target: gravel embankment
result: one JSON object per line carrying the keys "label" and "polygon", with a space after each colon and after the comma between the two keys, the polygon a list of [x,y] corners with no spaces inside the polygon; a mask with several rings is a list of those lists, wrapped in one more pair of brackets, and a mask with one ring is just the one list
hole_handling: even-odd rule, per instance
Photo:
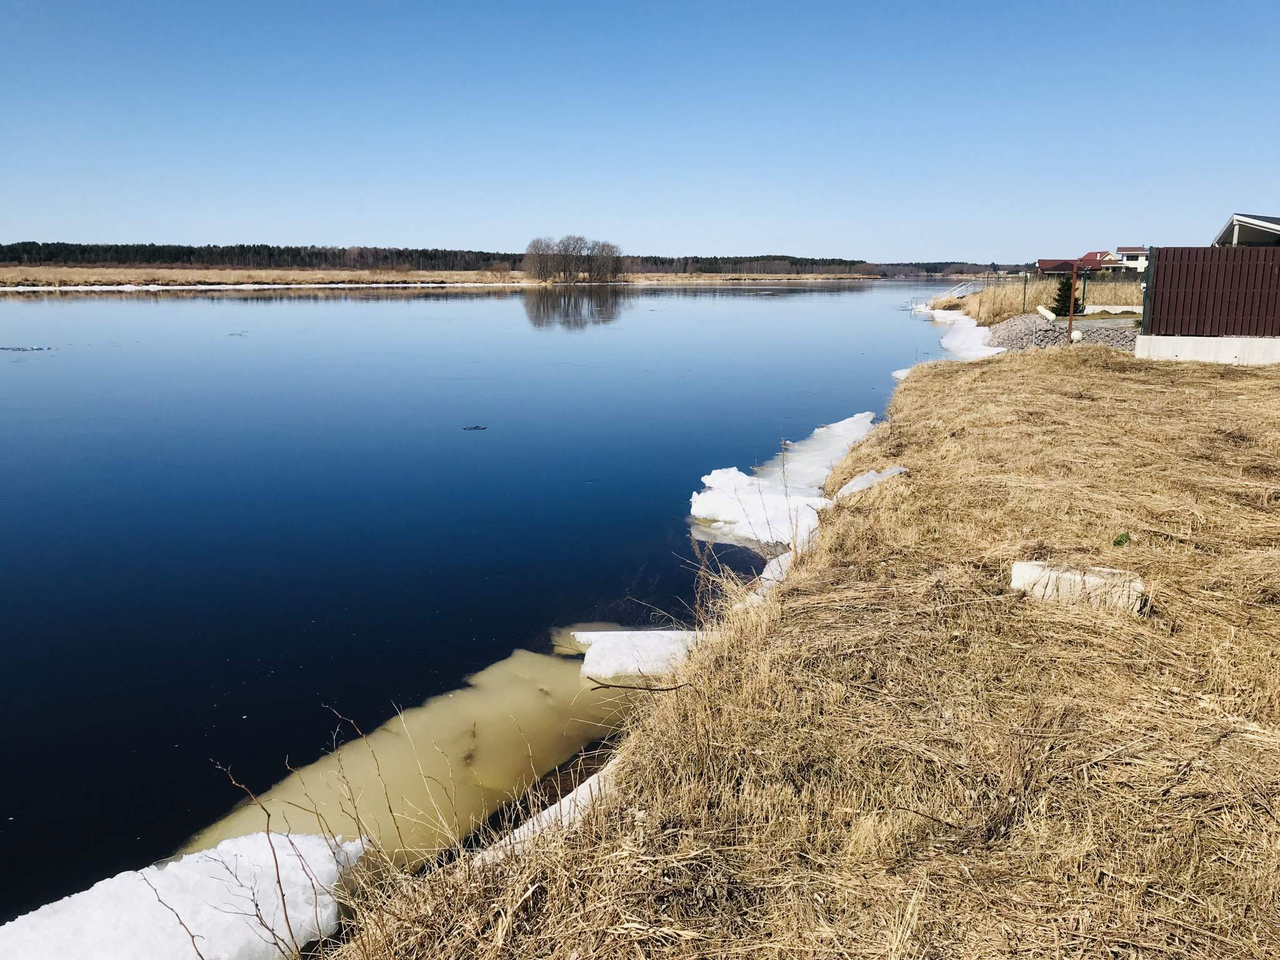
{"label": "gravel embankment", "polygon": [[[1066,328],[1035,313],[1029,313],[1013,317],[991,327],[988,344],[1012,350],[1061,345],[1068,343]],[[1084,343],[1101,344],[1131,352],[1135,349],[1137,330],[1093,327],[1080,325]]]}

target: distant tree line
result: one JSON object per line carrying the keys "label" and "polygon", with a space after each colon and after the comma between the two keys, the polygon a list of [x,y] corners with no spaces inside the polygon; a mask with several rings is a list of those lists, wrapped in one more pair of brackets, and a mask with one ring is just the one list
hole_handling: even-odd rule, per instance
{"label": "distant tree line", "polygon": [[566,235],[558,240],[548,237],[537,237],[528,244],[522,263],[522,269],[529,278],[542,281],[553,280],[574,285],[584,279],[589,282],[614,282],[622,276],[621,253],[617,245],[606,241],[591,240],[579,235]]}
{"label": "distant tree line", "polygon": [[625,272],[646,273],[763,274],[793,275],[861,273],[866,261],[825,258],[808,258],[785,255],[767,255],[746,257],[676,257],[630,256],[622,258]]}
{"label": "distant tree line", "polygon": [[507,271],[519,265],[534,279],[573,283],[584,279],[596,282],[616,281],[629,273],[669,273],[805,275],[858,274],[889,277],[986,273],[995,269],[1014,271],[1025,269],[1023,264],[1004,265],[946,261],[901,263],[874,263],[862,260],[771,255],[739,257],[687,257],[623,256],[616,244],[571,235],[555,240],[546,236],[532,240],[524,254],[427,248],[288,246],[260,244],[212,245],[147,244],[98,244],[22,242],[0,245],[0,265],[153,266],[258,269],[352,269],[398,271]]}
{"label": "distant tree line", "polygon": [[519,259],[519,254],[459,250],[379,247],[279,246],[262,244],[213,245],[143,244],[97,244],[21,242],[0,245],[0,262],[8,265],[179,266],[201,267],[320,269],[494,271],[510,270]]}

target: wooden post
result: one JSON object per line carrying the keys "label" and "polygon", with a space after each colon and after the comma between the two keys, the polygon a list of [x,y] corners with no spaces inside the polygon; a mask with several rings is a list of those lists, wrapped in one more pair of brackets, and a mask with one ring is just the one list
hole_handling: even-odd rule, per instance
{"label": "wooden post", "polygon": [[1068,326],[1068,344],[1072,343],[1075,310],[1076,288],[1078,269],[1078,263],[1073,263],[1072,277],[1070,295]]}

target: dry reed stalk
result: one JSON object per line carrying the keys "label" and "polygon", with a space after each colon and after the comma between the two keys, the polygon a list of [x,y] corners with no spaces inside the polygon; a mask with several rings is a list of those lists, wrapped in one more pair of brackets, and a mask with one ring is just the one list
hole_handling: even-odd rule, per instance
{"label": "dry reed stalk", "polygon": [[[935,309],[960,310],[984,325],[991,325],[1024,313],[1033,312],[1038,305],[1053,306],[1058,287],[1058,278],[1033,278],[1025,286],[1021,277],[993,281],[981,290],[958,298],[936,298],[928,305]],[[1098,279],[1085,284],[1080,282],[1077,290],[1086,305],[1110,305],[1140,307],[1143,302],[1143,293],[1140,281]]]}
{"label": "dry reed stalk", "polygon": [[432,271],[204,268],[129,266],[118,267],[100,266],[12,266],[0,268],[0,290],[12,286],[64,286],[161,285],[278,284],[362,284],[453,283],[521,284],[525,280],[519,271]]}
{"label": "dry reed stalk", "polygon": [[[911,471],[839,505],[825,517],[816,549],[796,562],[783,586],[766,602],[726,609],[716,636],[697,649],[677,680],[686,684],[638,709],[618,750],[612,793],[573,832],[544,834],[525,854],[480,872],[464,859],[423,876],[394,871],[359,891],[357,920],[334,956],[349,960],[571,957],[1274,957],[1280,948],[1280,370],[1148,362],[1096,346],[1008,354],[978,363],[924,365],[896,390],[889,421],[853,450],[829,480],[832,491],[856,473],[898,462]],[[1132,569],[1153,588],[1150,616],[1039,604],[1006,591],[1011,563],[1019,558]]]}

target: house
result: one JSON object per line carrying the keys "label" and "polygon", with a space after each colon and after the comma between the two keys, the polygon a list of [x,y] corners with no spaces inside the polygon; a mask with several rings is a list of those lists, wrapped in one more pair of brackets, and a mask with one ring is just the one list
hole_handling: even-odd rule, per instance
{"label": "house", "polygon": [[1120,264],[1120,260],[1115,254],[1108,251],[1094,251],[1084,254],[1077,262],[1080,269],[1096,270],[1116,268]]}
{"label": "house", "polygon": [[[1140,269],[1125,262],[1123,258],[1109,251],[1092,251],[1078,258],[1062,259],[1053,258],[1037,260],[1037,267],[1040,273],[1046,275],[1056,275],[1071,274],[1074,270],[1081,273],[1089,271],[1133,269]],[[1143,250],[1142,268],[1145,268],[1145,248],[1138,248]]]}
{"label": "house", "polygon": [[1219,247],[1233,247],[1242,246],[1251,247],[1280,245],[1280,217],[1238,213],[1233,215],[1217,236],[1212,245]]}
{"label": "house", "polygon": [[1124,269],[1130,269],[1141,272],[1146,270],[1148,262],[1148,248],[1141,246],[1117,246],[1116,253]]}

